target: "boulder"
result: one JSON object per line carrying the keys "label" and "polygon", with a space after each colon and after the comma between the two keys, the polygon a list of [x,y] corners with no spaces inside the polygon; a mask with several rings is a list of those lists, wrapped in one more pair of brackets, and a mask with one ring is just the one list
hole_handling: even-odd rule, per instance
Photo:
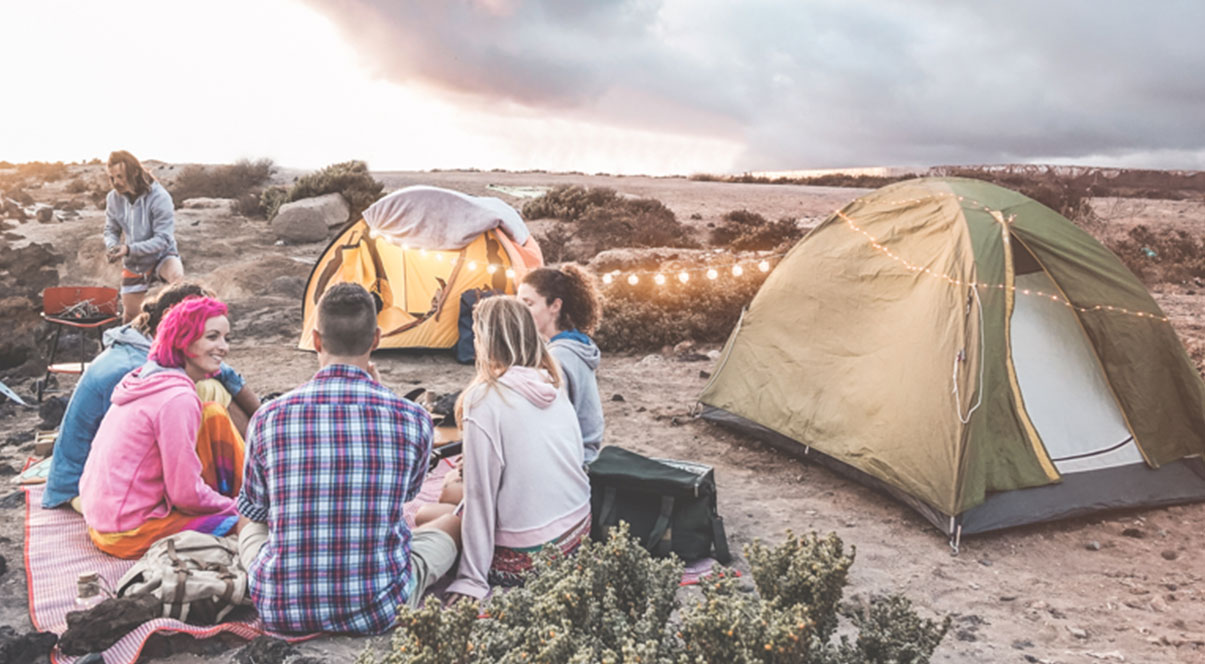
{"label": "boulder", "polygon": [[39,223],[50,223],[54,221],[54,211],[52,207],[39,207],[36,211],[36,218]]}
{"label": "boulder", "polygon": [[350,209],[342,194],[334,193],[293,202],[282,205],[271,223],[272,230],[280,240],[295,243],[318,242],[326,239],[332,228],[338,228],[348,221]]}
{"label": "boulder", "polygon": [[227,198],[194,197],[184,200],[180,207],[187,209],[215,209],[224,212],[230,212],[236,200]]}

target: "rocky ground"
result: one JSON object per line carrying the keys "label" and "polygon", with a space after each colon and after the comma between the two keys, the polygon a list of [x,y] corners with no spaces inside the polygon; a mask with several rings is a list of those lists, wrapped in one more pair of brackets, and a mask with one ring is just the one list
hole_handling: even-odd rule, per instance
{"label": "rocky ground", "polygon": [[[1201,662],[1205,653],[1205,504],[1117,513],[1016,529],[964,540],[960,555],[952,555],[945,538],[905,506],[816,466],[783,455],[755,441],[691,417],[691,410],[711,368],[709,361],[681,361],[673,355],[610,355],[598,373],[608,426],[607,442],[662,456],[692,459],[716,466],[721,508],[735,552],[754,538],[777,542],[786,530],[835,532],[858,550],[845,599],[859,603],[877,594],[901,593],[912,599],[923,616],[953,615],[953,629],[933,657],[935,662]],[[260,394],[287,390],[308,378],[317,366],[312,355],[295,349],[300,323],[300,295],[310,268],[325,244],[278,244],[264,221],[237,216],[225,203],[197,203],[177,211],[177,236],[188,277],[204,281],[231,305],[235,338],[229,359]],[[9,386],[28,397],[37,371],[36,363],[13,368],[22,354],[37,355],[31,341],[44,332],[38,319],[38,292],[48,285],[116,285],[118,271],[103,260],[102,212],[86,194],[68,195],[65,181],[25,190],[52,213],[0,224],[0,375]],[[699,231],[731,209],[749,209],[773,220],[787,215],[814,223],[859,194],[858,190],[689,181],[685,179],[515,173],[377,173],[388,189],[421,183],[498,196],[519,206],[516,195],[563,183],[609,186],[625,194],[658,198]],[[24,506],[15,484],[0,491],[0,622],[22,633],[30,630],[22,556]],[[460,389],[471,373],[445,353],[391,352],[378,356],[384,382],[402,393],[419,384],[440,393]],[[1181,226],[1200,236],[1205,227],[1205,206],[1198,201],[1094,200],[1109,233],[1137,224]],[[1192,352],[1205,350],[1205,294],[1195,283],[1156,285],[1155,296]],[[6,482],[31,454],[37,412],[0,403],[0,482]],[[155,639],[143,658],[172,663],[231,660],[237,640]],[[294,652],[327,661],[350,661],[370,640],[335,636],[298,644]],[[72,166],[73,174],[101,186],[101,167]],[[52,394],[69,395],[69,377]],[[79,211],[54,204],[79,199]],[[171,168],[160,166],[160,177],[170,177]]]}

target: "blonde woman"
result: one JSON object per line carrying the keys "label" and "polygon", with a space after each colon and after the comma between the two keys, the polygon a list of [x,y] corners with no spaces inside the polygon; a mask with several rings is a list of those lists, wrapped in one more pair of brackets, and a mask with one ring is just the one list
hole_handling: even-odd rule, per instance
{"label": "blonde woman", "polygon": [[513,297],[500,296],[483,300],[474,311],[476,375],[462,393],[456,409],[464,440],[462,537],[463,549],[456,578],[447,591],[449,604],[466,597],[479,600],[487,594],[491,585],[517,586],[532,563],[532,556],[546,545],[557,546],[565,555],[573,552],[590,531],[590,487],[583,465],[583,446],[576,414],[554,360],[544,345],[528,307]]}

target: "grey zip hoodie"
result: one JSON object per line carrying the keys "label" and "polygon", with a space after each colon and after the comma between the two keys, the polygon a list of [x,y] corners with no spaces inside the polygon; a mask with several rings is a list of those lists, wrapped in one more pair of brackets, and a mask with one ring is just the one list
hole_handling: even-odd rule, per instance
{"label": "grey zip hoodie", "polygon": [[571,338],[562,337],[549,342],[549,351],[559,363],[567,383],[569,398],[575,409],[581,430],[585,451],[584,455],[586,463],[593,461],[598,455],[604,432],[604,417],[595,373],[601,358],[600,350],[590,339],[584,342]]}
{"label": "grey zip hoodie", "polygon": [[163,186],[155,181],[148,192],[131,201],[125,196],[111,189],[106,200],[106,220],[104,230],[104,239],[107,250],[122,245],[122,236],[129,250],[122,264],[130,272],[145,273],[154,269],[163,258],[179,254],[174,235],[174,206],[170,195]]}

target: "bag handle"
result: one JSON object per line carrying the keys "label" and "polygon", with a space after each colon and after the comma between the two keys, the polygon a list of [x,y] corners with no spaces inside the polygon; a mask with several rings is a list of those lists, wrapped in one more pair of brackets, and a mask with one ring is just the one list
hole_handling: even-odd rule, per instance
{"label": "bag handle", "polygon": [[656,557],[666,557],[670,553],[671,539],[666,537],[672,519],[674,500],[672,496],[664,495],[661,499],[661,506],[659,515],[650,533],[646,548]]}
{"label": "bag handle", "polygon": [[615,509],[615,500],[617,493],[615,486],[606,486],[604,494],[604,498],[600,510],[599,522],[602,527],[602,533],[611,526],[616,525],[618,520]]}
{"label": "bag handle", "polygon": [[723,564],[727,564],[731,561],[731,557],[726,536],[722,517],[717,514],[712,516],[713,540],[716,560]]}

